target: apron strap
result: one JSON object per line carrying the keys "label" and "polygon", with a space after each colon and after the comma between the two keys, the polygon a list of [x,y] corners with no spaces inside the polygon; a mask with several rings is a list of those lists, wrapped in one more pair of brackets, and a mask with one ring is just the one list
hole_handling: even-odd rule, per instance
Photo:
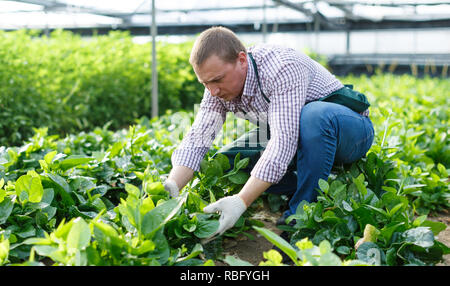
{"label": "apron strap", "polygon": [[266,95],[264,93],[262,89],[262,88],[259,77],[257,68],[256,63],[251,53],[248,53],[252,62],[252,64],[254,68],[258,84],[260,91],[267,103],[270,103],[270,101]]}

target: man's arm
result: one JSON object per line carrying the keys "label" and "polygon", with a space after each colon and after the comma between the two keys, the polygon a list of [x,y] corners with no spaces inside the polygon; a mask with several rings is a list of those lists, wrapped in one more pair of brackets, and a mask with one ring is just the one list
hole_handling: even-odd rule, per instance
{"label": "man's arm", "polygon": [[244,202],[247,207],[251,205],[258,197],[272,185],[272,183],[266,182],[259,179],[253,176],[250,176],[250,177],[244,186],[241,190],[238,195]]}
{"label": "man's arm", "polygon": [[220,101],[210,95],[209,91],[206,89],[201,103],[199,111],[196,116],[193,125],[180,144],[172,154],[172,163],[173,167],[164,185],[173,198],[178,196],[180,190],[193,178],[194,172],[199,170],[200,163],[212,144],[216,136],[220,131],[225,120],[226,116],[226,110]]}
{"label": "man's arm", "polygon": [[194,170],[190,168],[183,166],[174,166],[170,172],[169,177],[168,175],[167,181],[171,180],[175,182],[177,186],[180,190],[193,178]]}

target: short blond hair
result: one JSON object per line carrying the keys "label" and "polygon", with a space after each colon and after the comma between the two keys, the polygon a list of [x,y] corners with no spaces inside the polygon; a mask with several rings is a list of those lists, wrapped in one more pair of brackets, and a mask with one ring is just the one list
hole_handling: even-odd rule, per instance
{"label": "short blond hair", "polygon": [[224,61],[231,63],[235,61],[241,51],[246,52],[246,48],[233,31],[227,28],[219,26],[214,26],[202,32],[195,41],[191,52],[189,61],[192,66],[201,66],[210,56],[215,55]]}

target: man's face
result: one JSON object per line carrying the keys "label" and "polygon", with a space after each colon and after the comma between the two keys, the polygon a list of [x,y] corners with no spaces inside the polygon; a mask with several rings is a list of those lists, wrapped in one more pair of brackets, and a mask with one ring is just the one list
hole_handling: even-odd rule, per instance
{"label": "man's face", "polygon": [[227,101],[231,101],[242,94],[247,72],[247,56],[245,52],[240,52],[235,62],[233,63],[229,63],[224,61],[215,55],[210,56],[201,66],[194,66],[194,70],[200,83],[202,83],[210,92],[212,96],[216,96]]}

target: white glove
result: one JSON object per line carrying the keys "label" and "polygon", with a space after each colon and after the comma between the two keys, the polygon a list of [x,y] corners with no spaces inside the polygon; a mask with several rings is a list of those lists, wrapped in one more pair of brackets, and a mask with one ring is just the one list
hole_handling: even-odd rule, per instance
{"label": "white glove", "polygon": [[165,190],[168,191],[171,197],[175,198],[179,196],[179,191],[180,191],[178,186],[177,185],[175,181],[169,179],[165,181],[164,186]]}
{"label": "white glove", "polygon": [[204,213],[211,213],[220,212],[221,214],[219,221],[219,227],[217,231],[209,237],[213,237],[217,234],[222,235],[225,231],[234,226],[236,222],[245,211],[247,207],[243,200],[237,195],[232,196],[223,198],[203,208]]}

